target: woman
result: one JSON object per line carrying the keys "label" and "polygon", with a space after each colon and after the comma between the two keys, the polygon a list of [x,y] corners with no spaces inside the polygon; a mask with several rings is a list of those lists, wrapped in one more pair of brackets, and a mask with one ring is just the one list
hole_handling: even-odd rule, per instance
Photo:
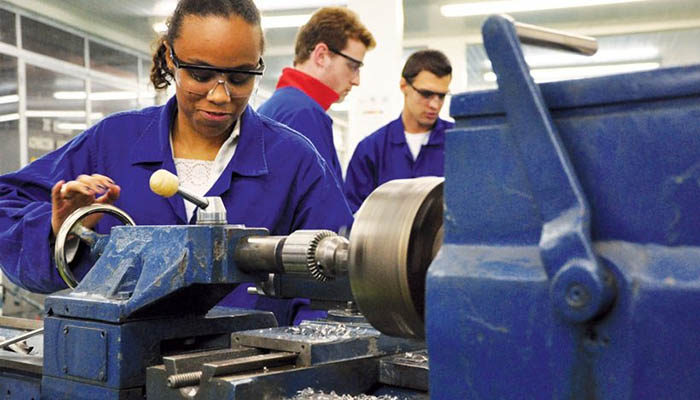
{"label": "woman", "polygon": [[[149,192],[148,179],[155,170],[163,168],[179,175],[182,185],[196,194],[221,197],[227,209],[228,223],[268,228],[272,234],[285,234],[298,229],[338,229],[351,224],[351,215],[338,184],[310,142],[294,131],[259,115],[247,104],[264,69],[262,54],[264,43],[259,12],[251,0],[181,0],[169,22],[169,28],[154,56],[151,80],[156,88],[162,89],[174,82],[177,94],[163,106],[109,116],[64,146],[16,172],[0,177],[0,266],[12,281],[32,291],[51,292],[65,287],[53,265],[50,242],[67,216],[79,207],[93,203],[111,203],[129,213],[137,224],[193,224],[193,207],[187,206],[179,196],[166,199]],[[85,223],[106,234],[113,222],[93,219]],[[81,277],[87,271],[78,269],[75,274]]]}

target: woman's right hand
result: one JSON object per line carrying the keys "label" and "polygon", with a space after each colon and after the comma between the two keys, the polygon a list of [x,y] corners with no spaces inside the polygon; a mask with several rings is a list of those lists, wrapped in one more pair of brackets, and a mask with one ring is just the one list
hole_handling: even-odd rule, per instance
{"label": "woman's right hand", "polygon": [[[58,182],[53,186],[51,194],[52,202],[52,229],[55,236],[66,218],[74,211],[81,207],[95,203],[102,204],[112,204],[118,199],[120,192],[120,187],[115,184],[113,180],[106,176],[98,174],[91,175],[80,175],[74,180],[67,182],[62,180]],[[83,219],[82,224],[87,228],[93,229],[102,215],[100,214],[94,214]]]}

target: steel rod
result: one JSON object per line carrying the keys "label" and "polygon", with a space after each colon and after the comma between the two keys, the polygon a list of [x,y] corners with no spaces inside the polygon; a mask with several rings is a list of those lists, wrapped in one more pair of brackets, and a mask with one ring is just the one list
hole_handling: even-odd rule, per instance
{"label": "steel rod", "polygon": [[44,329],[45,328],[39,328],[9,339],[0,342],[0,349],[6,347],[10,345],[27,339],[37,335],[43,333]]}

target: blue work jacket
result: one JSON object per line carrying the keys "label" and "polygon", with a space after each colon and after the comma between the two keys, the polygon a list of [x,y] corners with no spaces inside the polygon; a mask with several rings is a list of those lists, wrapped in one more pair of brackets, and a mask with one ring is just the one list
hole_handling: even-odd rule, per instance
{"label": "blue work jacket", "polygon": [[308,138],[313,144],[332,170],[340,186],[342,186],[342,171],[335,147],[333,137],[332,119],[317,102],[299,89],[291,86],[287,86],[276,90],[270,98],[258,109],[259,113],[290,127]]}
{"label": "blue work jacket", "polygon": [[[164,198],[150,191],[149,182],[150,175],[161,167],[176,174],[169,138],[170,128],[177,105],[173,97],[166,105],[109,116],[75,138],[66,145],[33,162],[20,170],[0,177],[0,265],[9,279],[23,287],[36,292],[51,292],[67,287],[60,278],[52,260],[50,240],[51,224],[51,188],[59,180],[71,181],[81,174],[99,173],[112,178],[121,188],[121,194],[115,205],[129,213],[138,225],[172,225],[187,224],[184,202],[180,196]],[[326,229],[337,230],[352,223],[352,216],[340,190],[325,163],[308,140],[296,132],[255,112],[248,106],[243,114],[239,141],[234,156],[206,196],[221,196],[226,207],[228,223],[268,228],[273,235],[287,234],[298,229]],[[108,234],[112,218],[103,218],[95,231]],[[73,271],[81,278],[86,271]]]}
{"label": "blue work jacket", "polygon": [[357,211],[369,194],[383,183],[393,180],[426,176],[444,176],[444,151],[445,131],[453,127],[453,123],[441,119],[437,120],[430,134],[428,143],[423,145],[415,162],[405,139],[405,129],[400,115],[397,119],[382,127],[363,139],[355,149],[347,170],[344,186],[344,192],[353,213]]}

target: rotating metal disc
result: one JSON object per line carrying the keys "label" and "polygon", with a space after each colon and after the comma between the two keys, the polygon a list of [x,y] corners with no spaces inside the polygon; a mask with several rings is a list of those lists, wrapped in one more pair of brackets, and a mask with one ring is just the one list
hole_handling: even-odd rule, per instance
{"label": "rotating metal disc", "polygon": [[433,177],[389,181],[377,188],[365,201],[356,215],[350,236],[349,273],[353,295],[360,310],[374,327],[388,335],[404,337],[424,338],[425,279],[428,267],[442,244],[443,234],[443,178]]}

